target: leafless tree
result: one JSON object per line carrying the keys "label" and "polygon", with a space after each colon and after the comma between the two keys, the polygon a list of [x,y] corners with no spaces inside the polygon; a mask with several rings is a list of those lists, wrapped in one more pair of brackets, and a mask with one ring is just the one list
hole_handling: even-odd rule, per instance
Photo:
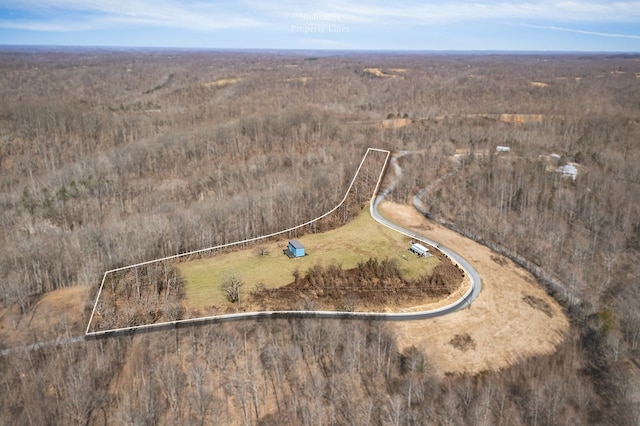
{"label": "leafless tree", "polygon": [[244,284],[241,280],[234,275],[232,275],[221,282],[220,288],[230,302],[239,304],[240,302],[241,289]]}
{"label": "leafless tree", "polygon": [[[0,234],[0,305],[8,323],[22,326],[43,294],[75,285],[97,286],[104,270],[286,229],[324,213],[340,201],[366,146],[412,151],[398,161],[403,173],[389,198],[404,204],[418,194],[432,217],[497,249],[539,274],[571,314],[571,331],[555,353],[474,377],[451,375],[432,383],[427,352],[423,369],[403,370],[394,336],[380,324],[295,321],[276,324],[253,323],[241,334],[236,325],[216,324],[198,334],[182,330],[112,338],[101,342],[10,352],[0,363],[0,418],[11,424],[124,423],[173,424],[217,420],[221,423],[303,424],[316,422],[364,424],[373,418],[391,424],[421,423],[446,424],[602,423],[629,424],[636,420],[631,403],[635,382],[623,380],[640,360],[640,323],[637,278],[640,274],[640,156],[636,142],[640,137],[637,113],[639,63],[626,56],[354,55],[308,60],[295,54],[180,52],[69,51],[4,49],[0,51]],[[105,294],[118,297],[98,303],[96,328],[110,328],[142,321],[179,319],[183,313],[184,286],[173,264],[124,271],[105,282]],[[368,198],[376,178],[373,165],[362,170],[364,178],[336,218],[311,225],[305,232],[321,232],[349,220]],[[384,70],[407,69],[396,78],[378,77],[362,70],[372,63]],[[574,181],[554,171],[564,162],[577,164],[579,173]],[[383,119],[407,118],[404,127],[384,128]],[[57,335],[59,325],[45,324],[36,335]],[[84,321],[77,318],[68,324],[80,336]],[[511,146],[511,153],[494,155],[497,144]],[[606,327],[598,320],[606,311],[611,314]],[[336,277],[325,274],[314,278],[328,283]],[[300,270],[292,279],[301,283],[305,278]],[[15,341],[3,334],[1,346]]]}

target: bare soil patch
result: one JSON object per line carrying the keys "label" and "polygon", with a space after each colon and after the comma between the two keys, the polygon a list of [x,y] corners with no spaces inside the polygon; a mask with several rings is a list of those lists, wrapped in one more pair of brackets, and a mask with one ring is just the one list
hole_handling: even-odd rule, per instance
{"label": "bare soil patch", "polygon": [[0,346],[11,347],[30,344],[36,341],[44,341],[56,339],[66,334],[75,335],[83,334],[85,325],[84,309],[88,300],[88,286],[74,286],[45,293],[27,313],[22,316],[16,304],[0,310]]}
{"label": "bare soil patch", "polygon": [[397,73],[401,74],[407,71],[404,69],[391,69],[385,70],[378,68],[364,68],[363,71],[364,73],[380,78],[388,78],[392,79],[397,78],[404,78],[404,75],[398,75]]}
{"label": "bare soil patch", "polygon": [[[399,348],[414,346],[425,351],[435,369],[434,373],[442,375],[448,372],[473,374],[483,371],[501,369],[529,357],[551,353],[563,339],[570,323],[559,304],[540,287],[533,276],[508,259],[499,257],[495,252],[436,223],[425,218],[411,206],[385,202],[378,207],[381,214],[391,220],[451,248],[464,257],[475,267],[482,279],[482,292],[469,308],[445,316],[427,320],[399,322],[390,324],[397,331]],[[457,336],[471,335],[476,345],[475,350],[460,351],[450,343]],[[526,295],[540,301],[535,308],[523,300]],[[551,316],[538,307],[547,305]]]}
{"label": "bare soil patch", "polygon": [[549,86],[549,84],[547,83],[535,81],[533,81],[529,83],[535,87],[537,87],[544,88]]}
{"label": "bare soil patch", "polygon": [[393,119],[386,119],[382,121],[381,129],[396,129],[404,127],[412,123],[412,120],[404,118],[395,118]]}
{"label": "bare soil patch", "polygon": [[377,77],[391,77],[391,75],[389,74],[384,73],[383,71],[378,68],[365,68],[363,72],[371,74]]}
{"label": "bare soil patch", "polygon": [[541,123],[544,119],[544,115],[540,114],[501,114],[499,119],[503,122],[518,124],[529,123]]}
{"label": "bare soil patch", "polygon": [[222,87],[238,83],[241,79],[239,78],[223,78],[225,79],[220,79],[215,81],[209,82],[204,84],[204,86],[208,88],[217,87]]}
{"label": "bare soil patch", "polygon": [[312,77],[308,76],[299,76],[301,77],[297,77],[287,78],[282,81],[293,82],[298,82],[303,83],[304,86],[308,81],[312,79]]}

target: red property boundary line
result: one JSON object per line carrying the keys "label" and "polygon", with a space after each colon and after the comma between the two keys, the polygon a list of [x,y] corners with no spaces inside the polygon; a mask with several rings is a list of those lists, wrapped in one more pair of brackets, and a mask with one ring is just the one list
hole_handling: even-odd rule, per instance
{"label": "red property boundary line", "polygon": [[193,251],[156,259],[122,267],[109,270],[105,272],[85,331],[85,337],[99,337],[114,334],[161,328],[183,324],[208,322],[214,320],[221,321],[242,318],[281,315],[288,315],[329,316],[333,317],[340,316],[369,317],[397,315],[403,314],[383,314],[360,312],[308,311],[269,311],[221,315],[177,320],[165,322],[97,331],[89,331],[108,274],[128,269],[191,255],[202,253],[261,240],[284,234],[309,225],[333,213],[344,204],[370,152],[378,152],[386,154],[385,160],[380,173],[370,201],[373,202],[378,191],[391,154],[389,150],[374,148],[368,148],[359,165],[342,200],[332,209],[318,217],[296,226],[280,231],[261,236]]}

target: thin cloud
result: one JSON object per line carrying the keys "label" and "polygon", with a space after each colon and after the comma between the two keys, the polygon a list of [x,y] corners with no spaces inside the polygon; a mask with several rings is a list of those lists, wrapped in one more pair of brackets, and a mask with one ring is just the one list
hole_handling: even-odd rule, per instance
{"label": "thin cloud", "polygon": [[19,12],[15,19],[0,19],[0,27],[4,28],[52,31],[67,31],[76,29],[99,28],[108,28],[116,26],[129,25],[155,26],[173,28],[208,30],[249,27],[258,27],[267,25],[262,19],[232,5],[209,2],[181,2],[173,0],[158,1],[154,0],[134,0],[123,2],[117,2],[106,0],[95,0],[91,2],[72,0],[25,0],[19,5],[14,4],[4,5],[4,1],[0,2],[0,7]]}
{"label": "thin cloud", "polygon": [[29,20],[15,21],[3,19],[0,19],[0,28],[12,30],[23,30],[41,32],[71,32],[95,29],[96,25],[92,24],[74,21],[46,21]]}
{"label": "thin cloud", "polygon": [[251,8],[271,16],[290,19],[294,19],[315,14],[335,17],[334,20],[350,23],[390,23],[398,21],[421,24],[444,24],[456,22],[474,22],[492,20],[515,20],[534,19],[552,22],[636,22],[640,20],[640,2],[566,1],[511,2],[503,1],[442,1],[425,3],[414,0],[394,2],[351,0],[332,0],[317,2],[310,6],[284,0],[266,3],[254,3]]}
{"label": "thin cloud", "polygon": [[[83,38],[82,32],[100,29],[103,34],[125,30],[134,38],[123,43],[145,42],[161,33],[179,35],[182,43],[202,44],[202,37],[194,31],[217,32],[219,37],[214,43],[287,46],[293,40],[300,44],[334,45],[375,48],[388,44],[395,46],[399,40],[413,40],[417,48],[442,47],[443,42],[454,48],[477,48],[488,49],[503,48],[519,36],[509,32],[506,26],[519,26],[521,22],[538,24],[529,26],[550,31],[561,31],[610,38],[611,49],[619,49],[619,45],[636,43],[640,36],[632,34],[617,34],[622,23],[627,31],[640,33],[640,1],[556,0],[533,1],[529,0],[441,0],[424,2],[417,0],[321,0],[307,4],[294,0],[21,0],[0,0],[0,29],[14,42],[24,36],[19,30],[42,33],[40,37],[48,42],[50,33],[76,32]],[[299,34],[284,38],[294,25],[309,26],[325,24],[349,28],[348,32],[337,34]],[[542,50],[546,41],[526,41]],[[159,37],[157,43],[171,43],[170,39]],[[578,50],[584,47],[581,41],[572,41]]]}
{"label": "thin cloud", "polygon": [[627,34],[615,33],[609,33],[592,31],[575,29],[555,26],[534,25],[528,24],[521,24],[521,26],[532,28],[548,30],[559,31],[588,35],[612,38],[624,38],[631,39],[640,40],[640,35]]}
{"label": "thin cloud", "polygon": [[17,18],[12,19],[5,16],[0,25],[11,27],[37,28],[39,21],[43,27],[61,27],[55,22],[68,21],[69,15],[83,21],[88,25],[107,26],[116,24],[131,25],[149,25],[179,28],[210,30],[230,28],[279,26],[288,22],[322,16],[336,22],[359,24],[389,24],[408,23],[430,25],[460,22],[474,22],[508,20],[513,21],[534,19],[557,23],[580,22],[640,22],[640,1],[607,2],[590,0],[586,1],[470,1],[466,0],[429,2],[425,3],[415,0],[401,0],[397,2],[353,0],[327,0],[305,5],[291,0],[280,0],[265,2],[254,0],[224,0],[220,1],[204,0],[135,0],[122,1],[102,0],[23,0],[19,2],[0,0],[0,9],[19,11]]}

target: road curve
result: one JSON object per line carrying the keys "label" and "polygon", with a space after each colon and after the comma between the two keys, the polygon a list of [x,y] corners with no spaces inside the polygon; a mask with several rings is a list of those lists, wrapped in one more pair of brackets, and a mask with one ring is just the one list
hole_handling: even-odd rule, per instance
{"label": "road curve", "polygon": [[[43,347],[64,344],[76,343],[85,339],[90,339],[142,332],[148,332],[194,325],[232,321],[244,319],[277,318],[323,318],[346,319],[370,319],[395,321],[427,319],[446,315],[468,306],[476,299],[481,290],[481,280],[476,270],[462,257],[452,250],[409,230],[382,217],[378,211],[378,205],[393,188],[389,187],[376,196],[372,197],[370,205],[370,215],[379,223],[403,234],[437,248],[460,266],[470,279],[470,287],[460,299],[446,306],[426,311],[389,313],[369,312],[304,311],[269,311],[218,315],[193,319],[184,319],[167,322],[93,332],[86,331],[84,336],[75,336],[47,342],[37,342],[31,345],[18,348],[10,348],[0,351],[0,358],[20,350],[35,350]],[[392,156],[391,163],[396,164],[397,172],[401,173]],[[409,152],[400,152],[401,157]],[[344,199],[337,207],[343,203]]]}
{"label": "road curve", "polygon": [[143,325],[133,328],[129,327],[96,332],[88,332],[85,338],[98,338],[123,334],[156,331],[162,329],[171,329],[186,326],[226,322],[247,319],[282,318],[368,319],[396,321],[419,320],[432,318],[449,314],[470,305],[473,300],[478,296],[481,290],[481,280],[477,272],[466,260],[449,248],[444,247],[433,241],[406,229],[383,218],[376,210],[388,191],[383,191],[383,193],[373,198],[370,204],[370,212],[374,220],[398,232],[436,247],[458,264],[470,278],[471,286],[460,299],[446,306],[426,311],[388,313],[376,312],[349,312],[327,311],[269,311],[229,314],[171,321],[169,322]]}
{"label": "road curve", "polygon": [[376,196],[370,206],[370,215],[379,223],[403,234],[437,248],[460,266],[470,279],[471,284],[469,289],[462,298],[455,302],[442,308],[428,311],[416,312],[422,315],[420,318],[430,318],[445,315],[468,306],[477,298],[481,291],[482,286],[480,277],[476,270],[461,256],[449,248],[445,247],[434,241],[391,222],[380,215],[378,211],[378,205],[384,200],[385,194]]}
{"label": "road curve", "polygon": [[[442,246],[436,242],[415,233],[382,217],[378,211],[378,205],[393,188],[395,182],[377,195],[373,196],[370,203],[370,215],[379,223],[403,234],[437,248],[459,265],[470,279],[470,287],[460,299],[446,306],[426,311],[388,313],[376,312],[348,312],[326,311],[268,311],[230,314],[178,320],[167,322],[93,332],[86,331],[85,338],[95,338],[111,336],[119,334],[137,333],[184,326],[232,321],[246,319],[277,318],[323,318],[346,319],[370,319],[395,321],[427,319],[446,315],[468,306],[476,299],[481,290],[481,280],[476,270],[462,257],[449,248]],[[396,173],[402,174],[396,161],[396,157],[408,154],[408,152],[401,152],[391,157],[391,165],[396,168]]]}

